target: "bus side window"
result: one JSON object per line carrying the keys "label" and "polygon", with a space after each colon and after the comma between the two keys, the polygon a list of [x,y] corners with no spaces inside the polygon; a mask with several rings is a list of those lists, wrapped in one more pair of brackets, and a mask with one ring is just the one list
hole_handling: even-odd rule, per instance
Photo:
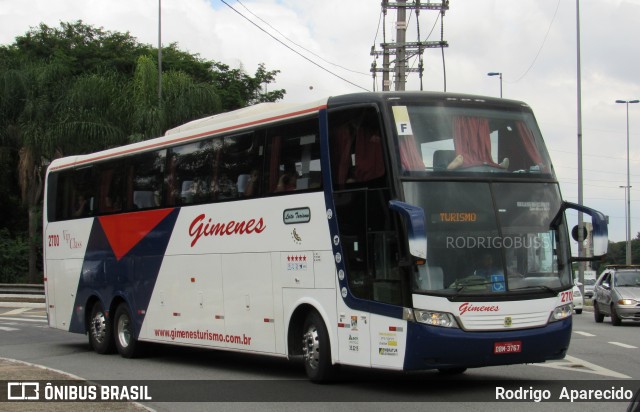
{"label": "bus side window", "polygon": [[215,172],[218,162],[217,155],[220,151],[215,148],[222,147],[221,143],[216,146],[213,140],[205,140],[203,141],[176,146],[171,149],[167,182],[168,189],[167,204],[175,206],[186,205],[211,201],[215,188]]}
{"label": "bus side window", "polygon": [[314,118],[284,127],[274,127],[268,130],[269,146],[268,188],[270,193],[290,192],[299,190],[318,189],[322,188],[320,161],[320,147],[318,125],[318,120]]}
{"label": "bus side window", "polygon": [[93,167],[85,167],[63,173],[60,187],[64,198],[65,207],[69,211],[60,216],[63,219],[81,218],[91,216],[94,212],[95,190],[95,185],[93,181]]}
{"label": "bus side window", "polygon": [[161,150],[144,154],[135,158],[131,165],[130,180],[128,183],[128,208],[133,210],[153,208],[161,205],[164,173],[166,158],[166,149]]}
{"label": "bus side window", "polygon": [[361,123],[358,125],[355,136],[355,163],[354,178],[356,182],[368,182],[383,176],[385,172],[381,134],[377,117],[372,110],[367,110],[362,117]]}
{"label": "bus side window", "polygon": [[55,220],[64,220],[72,218],[74,209],[75,192],[72,181],[73,175],[73,171],[64,171],[57,174],[57,184],[56,188],[57,192],[56,197]]}
{"label": "bus side window", "polygon": [[236,199],[245,196],[245,190],[249,189],[250,196],[254,196],[258,194],[258,183],[259,169],[261,169],[261,162],[262,142],[256,135],[260,134],[260,131],[228,136],[225,137],[220,161],[218,185],[219,189],[218,198],[220,200]]}
{"label": "bus side window", "polygon": [[99,213],[112,213],[121,211],[123,208],[123,196],[125,192],[125,171],[120,162],[112,162],[103,167],[99,174]]}
{"label": "bus side window", "polygon": [[364,184],[369,187],[377,187],[384,181],[385,169],[383,150],[383,140],[377,113],[371,108],[347,110],[333,114],[330,118],[330,135],[333,163],[332,170],[334,189],[339,190],[344,189],[345,185]]}

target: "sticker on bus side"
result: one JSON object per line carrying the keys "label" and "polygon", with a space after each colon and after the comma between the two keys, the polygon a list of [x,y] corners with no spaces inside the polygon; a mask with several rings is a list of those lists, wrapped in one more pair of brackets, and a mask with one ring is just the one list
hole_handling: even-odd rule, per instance
{"label": "sticker on bus side", "polygon": [[301,208],[289,209],[285,209],[283,213],[283,221],[285,224],[306,223],[310,221],[311,216],[311,212],[309,207],[299,207]]}
{"label": "sticker on bus side", "polygon": [[413,135],[409,114],[406,106],[393,106],[392,109],[395,121],[397,134],[400,136],[406,136]]}

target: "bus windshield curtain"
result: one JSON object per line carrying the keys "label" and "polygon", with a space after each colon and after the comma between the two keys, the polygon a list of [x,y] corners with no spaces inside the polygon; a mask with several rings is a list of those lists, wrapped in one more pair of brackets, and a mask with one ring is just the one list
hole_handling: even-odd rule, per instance
{"label": "bus windshield curtain", "polygon": [[[340,187],[346,183],[367,182],[380,177],[384,175],[385,171],[381,138],[379,133],[374,129],[365,125],[358,126],[357,128],[348,123],[339,127],[335,133],[337,144],[333,146],[333,155],[337,160],[334,167],[335,181]],[[352,154],[355,158],[355,165],[352,164]]]}
{"label": "bus windshield curtain", "polygon": [[453,136],[456,155],[461,155],[463,159],[462,167],[470,167],[484,165],[498,167],[498,164],[494,162],[491,156],[491,145],[488,119],[484,118],[459,116],[454,118],[453,123]]}
{"label": "bus windshield curtain", "polygon": [[422,157],[418,150],[415,138],[413,135],[403,135],[399,137],[399,148],[402,168],[406,171],[425,171],[425,166]]}
{"label": "bus windshield curtain", "polygon": [[333,155],[338,161],[334,164],[338,167],[334,167],[334,173],[336,174],[335,181],[338,185],[342,186],[346,183],[351,165],[351,148],[353,141],[349,128],[349,124],[348,123],[339,127],[336,131],[336,145],[333,146]]}
{"label": "bus windshield curtain", "polygon": [[535,144],[533,134],[523,121],[519,120],[520,121],[516,121],[516,126],[520,140],[521,145],[524,151],[529,157],[534,165],[542,165],[543,163],[542,158]]}
{"label": "bus windshield curtain", "polygon": [[353,178],[358,182],[366,182],[377,178],[383,176],[385,171],[382,148],[382,144],[380,135],[376,128],[370,127],[369,123],[365,123],[363,126],[359,127],[356,133],[355,156],[355,169]]}

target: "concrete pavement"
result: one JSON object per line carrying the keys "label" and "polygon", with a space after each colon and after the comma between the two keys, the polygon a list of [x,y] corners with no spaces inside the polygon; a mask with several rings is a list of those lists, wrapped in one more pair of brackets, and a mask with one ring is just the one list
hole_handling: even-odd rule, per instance
{"label": "concrete pavement", "polygon": [[[8,383],[13,382],[42,381],[59,381],[68,380],[85,381],[80,377],[40,365],[7,358],[0,357],[0,381],[6,381],[6,387],[0,387],[0,411],[14,412],[31,411],[37,412],[54,411],[66,412],[105,411],[124,411],[129,412],[154,411],[136,402],[47,402],[21,401],[7,402],[8,396]],[[0,322],[2,318],[3,308],[24,308],[45,309],[44,295],[24,295],[2,294],[0,298]],[[0,331],[0,337],[5,333],[10,333],[5,331]]]}

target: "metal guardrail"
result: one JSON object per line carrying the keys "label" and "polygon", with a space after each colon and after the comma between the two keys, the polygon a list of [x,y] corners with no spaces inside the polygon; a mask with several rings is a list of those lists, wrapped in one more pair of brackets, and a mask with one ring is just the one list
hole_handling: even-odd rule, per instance
{"label": "metal guardrail", "polygon": [[32,284],[0,284],[0,307],[6,307],[4,306],[14,307],[35,305],[40,306],[45,304],[44,284],[40,284],[36,285]]}
{"label": "metal guardrail", "polygon": [[26,294],[31,295],[44,295],[44,284],[0,284],[0,294],[22,295]]}

